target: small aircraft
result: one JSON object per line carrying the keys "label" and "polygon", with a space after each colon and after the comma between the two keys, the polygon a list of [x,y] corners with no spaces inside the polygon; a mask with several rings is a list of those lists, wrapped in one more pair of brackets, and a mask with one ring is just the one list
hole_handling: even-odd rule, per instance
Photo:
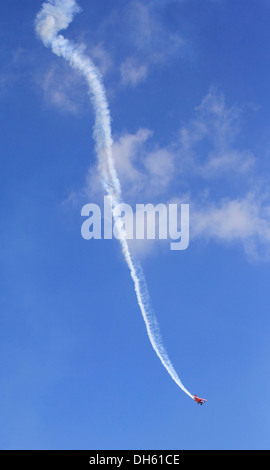
{"label": "small aircraft", "polygon": [[200,398],[195,395],[194,395],[193,399],[198,403],[196,404],[202,405],[208,400]]}

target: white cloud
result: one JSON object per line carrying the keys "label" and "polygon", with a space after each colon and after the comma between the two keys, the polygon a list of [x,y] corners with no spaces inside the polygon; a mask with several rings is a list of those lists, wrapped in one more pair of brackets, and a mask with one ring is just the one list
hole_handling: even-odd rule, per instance
{"label": "white cloud", "polygon": [[142,186],[146,177],[142,170],[138,168],[138,164],[140,157],[144,156],[145,152],[144,146],[152,135],[151,131],[147,129],[140,129],[134,134],[126,133],[116,139],[113,145],[113,154],[116,166],[122,185],[127,184],[128,186],[133,185],[135,186],[134,190],[139,189],[138,185]]}
{"label": "white cloud", "polygon": [[139,64],[134,58],[130,57],[125,60],[121,65],[120,70],[121,78],[121,82],[126,85],[126,84],[130,84],[134,86],[141,82],[145,80],[148,74],[148,66],[145,64]]}
{"label": "white cloud", "polygon": [[[125,133],[114,140],[113,149],[113,155],[117,172],[121,183],[124,200],[130,203],[145,202],[145,200],[151,201],[161,197],[165,197],[169,187],[175,176],[175,160],[176,156],[172,150],[158,146],[152,142],[153,132],[147,129],[142,128],[135,133]],[[89,197],[99,199],[103,192],[98,171],[97,165],[90,167],[84,191]]]}
{"label": "white cloud", "polygon": [[166,25],[164,18],[160,12],[161,2],[151,2],[146,3],[139,0],[128,2],[124,15],[125,31],[124,33],[126,42],[130,45],[130,52],[128,56],[122,63],[120,67],[121,80],[122,84],[135,86],[145,80],[150,70],[155,66],[167,65],[173,59],[185,56],[187,48],[187,44],[178,31],[172,33]]}
{"label": "white cloud", "polygon": [[89,48],[89,54],[98,68],[104,77],[113,67],[113,62],[112,58],[102,43],[99,43]]}
{"label": "white cloud", "polygon": [[201,180],[202,184],[210,184],[218,178],[230,181],[231,177],[243,177],[251,174],[255,165],[255,157],[250,150],[239,148],[236,144],[238,135],[241,129],[240,121],[241,109],[237,107],[226,108],[224,96],[212,88],[201,104],[196,110],[196,117],[180,129],[179,138],[170,142],[164,147],[153,141],[153,132],[147,129],[141,129],[133,134],[127,132],[114,141],[113,151],[117,170],[124,189],[130,195],[140,194],[149,197],[163,196],[170,188],[171,183],[183,184],[191,186],[194,178]]}
{"label": "white cloud", "polygon": [[154,198],[162,194],[164,195],[174,177],[174,166],[175,154],[168,148],[160,147],[152,142],[153,132],[147,129],[140,129],[134,134],[126,133],[115,140],[113,147],[113,153],[117,170],[125,197],[129,198],[133,200],[137,197]]}
{"label": "white cloud", "polygon": [[129,39],[137,51],[137,53],[141,52],[148,57],[152,63],[167,62],[168,58],[178,56],[183,54],[183,49],[186,43],[178,31],[173,33],[168,28],[161,9],[160,8],[161,4],[157,2],[150,2],[146,3],[138,0],[129,3],[127,7],[125,19],[128,27]]}
{"label": "white cloud", "polygon": [[[233,106],[228,109],[223,95],[212,88],[196,111],[196,117],[180,129],[180,138],[164,146],[158,145],[151,130],[143,128],[134,133],[125,133],[114,139],[113,152],[116,167],[122,187],[125,201],[133,205],[137,203],[190,203],[190,218],[191,240],[199,238],[225,244],[240,244],[247,254],[255,258],[262,250],[264,259],[270,254],[270,195],[263,188],[255,170],[256,159],[251,150],[239,148],[237,144],[237,138],[241,128],[241,108]],[[103,199],[103,193],[96,166],[90,168],[85,190],[89,198],[96,198],[98,193]],[[140,254],[154,253],[159,246],[169,246],[162,241],[133,241],[132,246]],[[238,178],[242,185],[237,196],[235,193],[236,185],[234,185],[234,193],[230,192],[231,177]],[[226,189],[223,197],[221,188]]]}
{"label": "white cloud", "polygon": [[235,142],[241,128],[241,108],[234,106],[230,108],[226,107],[224,95],[212,88],[202,102],[200,106],[196,108],[196,117],[180,130],[180,150],[186,169],[200,175],[205,178],[222,177],[231,173],[237,173],[244,174],[251,170],[255,163],[255,158],[252,152],[245,149],[243,150],[236,147]]}
{"label": "white cloud", "polygon": [[150,197],[163,196],[170,188],[171,183],[183,184],[191,186],[194,178],[201,180],[203,185],[207,181],[208,186],[218,178],[230,181],[231,177],[242,177],[252,173],[255,163],[255,157],[250,150],[238,148],[236,144],[237,136],[241,129],[240,122],[241,109],[236,107],[226,108],[224,96],[212,88],[196,110],[196,117],[180,129],[178,138],[161,147],[154,139],[153,131],[146,129],[140,129],[135,133],[125,133],[116,138],[113,147],[113,152],[116,166],[125,194],[132,197],[138,195]]}
{"label": "white cloud", "polygon": [[43,74],[40,73],[35,76],[35,81],[41,89],[43,93],[43,97],[46,103],[55,106],[60,110],[68,113],[77,114],[80,110],[82,106],[81,95],[80,90],[81,92],[82,83],[80,77],[77,77],[73,71],[66,67],[62,62],[60,67],[58,64],[53,63]]}
{"label": "white cloud", "polygon": [[243,245],[246,252],[253,257],[257,258],[261,246],[265,248],[264,257],[270,254],[270,202],[265,204],[260,194],[253,193],[249,193],[242,198],[236,199],[227,199],[223,200],[218,203],[213,203],[197,208],[195,203],[191,215],[191,222],[192,236],[225,243],[239,243]]}
{"label": "white cloud", "polygon": [[158,148],[151,151],[145,156],[144,165],[148,173],[150,181],[148,179],[148,185],[150,182],[150,190],[156,193],[161,193],[165,190],[168,189],[169,185],[175,176],[174,172],[175,164],[175,156],[173,152],[169,149],[163,148]]}

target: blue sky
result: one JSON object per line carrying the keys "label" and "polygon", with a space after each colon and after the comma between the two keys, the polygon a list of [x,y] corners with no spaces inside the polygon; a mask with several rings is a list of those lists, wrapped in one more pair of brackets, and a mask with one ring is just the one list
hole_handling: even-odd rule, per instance
{"label": "blue sky", "polygon": [[126,202],[135,203],[180,201],[190,204],[191,224],[191,241],[187,252],[171,252],[167,243],[139,243],[134,248],[143,265],[152,302],[170,358],[186,387],[193,393],[208,399],[207,406],[198,407],[175,385],[152,351],[137,304],[130,276],[117,241],[84,241],[81,236],[81,208],[84,203],[101,201],[103,194],[98,178],[92,131],[94,116],[83,80],[37,39],[34,30],[34,19],[40,7],[38,1],[12,2],[1,5],[0,93],[1,131],[1,253],[0,403],[1,413],[0,446],[4,449],[269,449],[269,270],[270,256],[269,149],[270,107],[269,82],[269,5],[267,1],[246,2],[239,0],[128,1],[80,0],[82,10],[64,35],[82,44],[102,72],[111,110],[115,160]]}

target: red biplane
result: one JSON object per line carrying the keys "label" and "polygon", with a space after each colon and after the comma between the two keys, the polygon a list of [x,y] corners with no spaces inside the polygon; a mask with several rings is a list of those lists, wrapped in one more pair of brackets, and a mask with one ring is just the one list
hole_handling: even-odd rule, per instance
{"label": "red biplane", "polygon": [[200,405],[202,405],[208,400],[200,398],[195,395],[193,398],[196,403]]}

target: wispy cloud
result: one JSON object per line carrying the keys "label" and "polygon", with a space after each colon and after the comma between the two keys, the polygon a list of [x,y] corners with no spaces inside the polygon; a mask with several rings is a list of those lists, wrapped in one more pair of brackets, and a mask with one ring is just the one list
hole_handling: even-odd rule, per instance
{"label": "wispy cloud", "polygon": [[148,74],[153,67],[167,64],[173,59],[185,56],[187,46],[186,42],[182,36],[178,31],[172,32],[166,25],[160,9],[164,2],[150,2],[146,3],[138,0],[127,3],[124,16],[125,30],[125,36],[129,49],[129,54],[121,64],[120,69],[122,83],[126,85],[130,84],[134,86],[145,80]]}
{"label": "wispy cloud", "polygon": [[[2,68],[0,74],[0,93],[4,94],[10,92],[16,87],[22,87],[22,83],[26,83],[32,87],[42,98],[46,105],[53,106],[66,113],[77,114],[82,111],[85,102],[82,98],[82,90],[86,90],[81,80],[65,63],[59,64],[58,61],[52,60],[47,61],[40,57],[39,52],[21,47],[19,47],[11,52],[8,58],[3,59]],[[96,61],[104,72],[109,69],[109,60],[100,43],[93,49],[93,55]]]}
{"label": "wispy cloud", "polygon": [[98,68],[104,77],[112,68],[113,66],[113,60],[111,56],[107,50],[102,42],[99,42],[99,43],[89,47],[86,51],[87,54],[91,55],[92,58]]}
{"label": "wispy cloud", "polygon": [[237,148],[235,141],[241,129],[241,121],[242,109],[237,106],[227,107],[225,103],[225,98],[223,94],[212,87],[209,92],[200,105],[196,110],[196,117],[180,130],[180,147],[181,155],[186,167],[189,167],[192,172],[200,175],[205,178],[222,177],[226,174],[232,173],[245,173],[252,169],[255,163],[255,158],[253,154],[250,150]]}
{"label": "wispy cloud", "polygon": [[168,59],[176,55],[183,55],[184,51],[182,49],[186,46],[186,42],[178,31],[172,32],[168,28],[163,14],[163,10],[160,8],[161,4],[156,2],[147,2],[147,3],[137,0],[129,3],[126,12],[126,18],[127,26],[129,29],[129,38],[136,50],[141,52],[145,55],[149,56],[149,61],[151,56],[151,61],[155,63],[163,62],[167,62]]}
{"label": "wispy cloud", "polygon": [[[249,256],[253,258],[259,257],[262,250],[266,259],[270,254],[270,196],[261,181],[257,159],[251,150],[240,146],[238,138],[241,133],[243,110],[240,106],[227,107],[224,95],[212,87],[195,111],[195,117],[180,129],[177,137],[165,146],[158,145],[154,131],[142,128],[134,133],[126,133],[114,137],[113,154],[126,202],[133,204],[140,202],[161,202],[166,204],[174,202],[190,204],[191,230],[191,239],[201,239],[218,243],[241,245]],[[91,166],[84,191],[87,197],[96,198],[98,194],[102,196],[102,188],[97,182],[97,168]],[[133,248],[144,255],[155,252],[157,242],[133,241]]]}
{"label": "wispy cloud", "polygon": [[[132,202],[139,196],[141,198],[155,198],[161,195],[165,195],[169,188],[170,184],[175,177],[175,160],[176,156],[172,149],[159,146],[152,141],[153,133],[151,130],[142,128],[135,133],[125,133],[115,138],[112,150],[117,171],[122,184],[122,187],[125,198]],[[87,183],[87,194],[94,196],[100,191],[100,185],[96,184],[97,168],[92,167],[89,172]]]}
{"label": "wispy cloud", "polygon": [[61,111],[70,113],[77,114],[81,108],[82,103],[78,91],[81,87],[81,84],[74,72],[67,69],[62,63],[60,68],[57,64],[53,63],[42,73],[36,74],[35,79],[36,82],[42,91],[44,100],[47,104],[55,106]]}
{"label": "wispy cloud", "polygon": [[130,85],[134,86],[143,81],[147,78],[148,72],[148,65],[144,63],[140,64],[135,58],[129,57],[122,63],[120,67],[121,81],[124,85],[130,84]]}
{"label": "wispy cloud", "polygon": [[252,151],[238,146],[238,137],[241,131],[241,121],[242,109],[236,106],[227,107],[224,95],[212,87],[195,111],[195,117],[180,128],[178,135],[165,146],[160,146],[156,141],[154,133],[147,129],[141,129],[134,134],[126,133],[115,140],[114,153],[119,174],[124,186],[127,181],[129,194],[137,194],[138,190],[146,195],[164,195],[165,191],[172,192],[171,183],[177,183],[178,187],[186,186],[194,188],[194,180],[201,180],[200,192],[205,184],[208,189],[217,178],[229,181],[238,176],[242,179],[253,173],[255,167],[256,159]]}
{"label": "wispy cloud", "polygon": [[31,80],[34,72],[33,71],[35,67],[35,54],[31,51],[29,51],[22,47],[18,47],[10,50],[8,55],[0,53],[1,55],[0,87],[0,92],[4,94],[10,90],[19,83],[26,79],[27,81]]}
{"label": "wispy cloud", "polygon": [[239,199],[231,199],[227,198],[216,203],[212,202],[203,207],[194,207],[191,220],[191,227],[193,236],[202,238],[209,241],[213,240],[227,244],[237,243],[243,246],[246,253],[254,259],[269,260],[270,250],[270,203],[269,196],[266,201],[261,194],[252,192]]}

